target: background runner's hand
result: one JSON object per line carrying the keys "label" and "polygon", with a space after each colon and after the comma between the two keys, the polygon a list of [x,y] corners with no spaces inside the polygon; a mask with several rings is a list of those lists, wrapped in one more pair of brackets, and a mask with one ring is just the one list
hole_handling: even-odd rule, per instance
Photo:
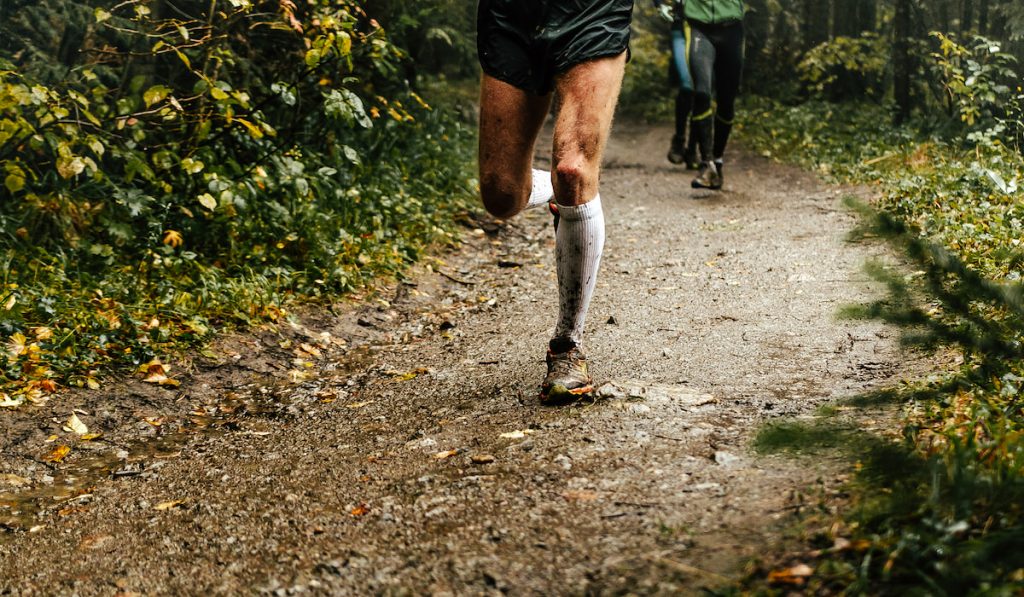
{"label": "background runner's hand", "polygon": [[674,11],[673,6],[674,2],[663,0],[652,0],[652,5],[657,11],[661,18],[669,22],[673,21],[673,17]]}

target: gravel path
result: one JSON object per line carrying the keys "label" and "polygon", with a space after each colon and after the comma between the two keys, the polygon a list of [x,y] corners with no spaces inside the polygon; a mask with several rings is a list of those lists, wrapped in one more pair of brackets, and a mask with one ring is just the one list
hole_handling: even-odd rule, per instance
{"label": "gravel path", "polygon": [[[874,248],[843,242],[853,218],[839,205],[839,193],[802,172],[740,152],[727,169],[724,193],[691,192],[688,173],[663,161],[669,130],[621,125],[613,136],[601,190],[609,225],[605,259],[588,327],[587,351],[597,379],[607,382],[600,400],[565,408],[539,408],[535,395],[556,307],[551,225],[547,216],[534,212],[506,226],[480,225],[464,248],[417,270],[408,282],[382,288],[359,303],[309,315],[301,334],[243,337],[219,344],[222,361],[196,363],[181,390],[109,391],[55,405],[54,420],[27,427],[26,414],[7,420],[0,507],[0,593],[192,594],[253,592],[359,594],[605,593],[693,591],[737,575],[744,558],[763,552],[779,536],[799,492],[842,471],[842,462],[758,455],[749,448],[754,433],[767,419],[811,415],[818,406],[897,379],[904,367],[893,331],[877,324],[835,320],[838,306],[874,295],[859,266]],[[40,463],[46,436],[59,430],[71,403],[81,407],[80,419],[109,438],[89,450],[81,443],[59,464]],[[304,364],[292,361],[302,355],[318,364],[301,375]],[[222,368],[233,360],[260,366]]]}

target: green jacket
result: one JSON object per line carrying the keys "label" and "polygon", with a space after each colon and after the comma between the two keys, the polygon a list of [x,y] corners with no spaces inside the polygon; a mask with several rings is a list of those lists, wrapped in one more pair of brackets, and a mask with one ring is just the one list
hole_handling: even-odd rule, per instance
{"label": "green jacket", "polygon": [[683,13],[687,19],[710,24],[716,24],[742,20],[745,10],[743,0],[683,0],[684,8]]}

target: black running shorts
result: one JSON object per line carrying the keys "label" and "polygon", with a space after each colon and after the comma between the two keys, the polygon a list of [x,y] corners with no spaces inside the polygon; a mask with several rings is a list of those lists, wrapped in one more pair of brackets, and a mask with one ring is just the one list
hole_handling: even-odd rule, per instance
{"label": "black running shorts", "polygon": [[603,57],[619,55],[628,49],[633,6],[633,0],[480,0],[478,7],[477,40],[480,64],[486,74],[533,94],[545,95],[553,90],[555,76],[580,63]]}

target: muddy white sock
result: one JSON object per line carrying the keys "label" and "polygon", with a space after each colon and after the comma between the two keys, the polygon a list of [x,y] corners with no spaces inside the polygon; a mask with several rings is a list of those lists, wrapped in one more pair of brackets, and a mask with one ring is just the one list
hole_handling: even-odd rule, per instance
{"label": "muddy white sock", "polygon": [[605,223],[599,194],[588,203],[577,206],[558,205],[560,220],[556,233],[556,265],[559,290],[559,313],[554,337],[560,339],[568,338],[577,345],[581,344],[587,311],[595,286],[605,238]]}
{"label": "muddy white sock", "polygon": [[553,199],[554,195],[551,176],[550,172],[545,170],[532,169],[532,190],[526,208],[528,209],[541,206],[545,206]]}

